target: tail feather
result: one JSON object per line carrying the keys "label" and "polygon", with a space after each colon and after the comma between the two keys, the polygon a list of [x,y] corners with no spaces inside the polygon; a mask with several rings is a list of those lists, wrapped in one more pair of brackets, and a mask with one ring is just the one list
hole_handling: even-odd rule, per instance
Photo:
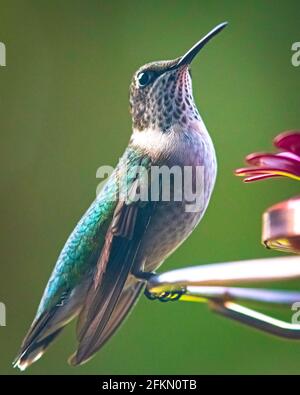
{"label": "tail feather", "polygon": [[[87,362],[94,354],[98,350],[103,347],[103,346],[116,331],[124,320],[135,304],[141,292],[144,287],[144,283],[140,282],[136,282],[136,283],[127,288],[122,292],[116,305],[111,316],[106,325],[104,330],[97,341],[93,348],[91,352],[83,358],[78,354],[78,350],[72,355],[70,357],[68,361],[70,365],[75,366],[83,364]],[[78,332],[80,332],[80,317],[79,315],[78,324]]]}
{"label": "tail feather", "polygon": [[33,342],[19,354],[13,363],[13,367],[18,367],[22,372],[29,366],[41,358],[41,357],[49,346],[57,337],[64,327],[62,327],[46,337],[42,340]]}
{"label": "tail feather", "polygon": [[49,310],[47,310],[35,319],[23,341],[18,355],[13,363],[14,367],[18,367],[20,370],[24,370],[33,363],[37,361],[41,357],[67,324],[78,315],[82,306],[84,294],[86,290],[85,286],[83,287],[75,288],[73,292],[70,293],[69,297],[64,297],[63,301],[57,304]]}

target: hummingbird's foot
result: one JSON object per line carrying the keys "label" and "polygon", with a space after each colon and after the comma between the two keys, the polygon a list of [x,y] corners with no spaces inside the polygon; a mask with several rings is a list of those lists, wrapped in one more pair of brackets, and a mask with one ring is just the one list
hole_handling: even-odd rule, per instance
{"label": "hummingbird's foot", "polygon": [[[158,300],[162,302],[175,301],[179,300],[182,295],[187,291],[183,290],[185,289],[168,292],[163,292],[160,294],[156,294],[151,292],[146,288],[145,287],[144,295],[150,300]],[[148,272],[140,271],[136,273],[135,272],[134,276],[139,279],[148,282],[152,277],[158,275],[154,272]]]}
{"label": "hummingbird's foot", "polygon": [[134,275],[135,277],[141,280],[147,281],[148,282],[152,277],[157,275],[158,274],[154,272],[150,272],[138,271],[140,272],[134,273]]}
{"label": "hummingbird's foot", "polygon": [[157,295],[156,295],[152,293],[146,288],[145,287],[144,294],[149,300],[155,300],[157,299]]}
{"label": "hummingbird's foot", "polygon": [[148,299],[153,300],[160,300],[158,301],[163,302],[176,301],[180,299],[180,297],[186,292],[183,290],[171,292],[164,292],[158,295],[153,293],[149,292],[147,288],[146,288],[144,292],[144,294]]}

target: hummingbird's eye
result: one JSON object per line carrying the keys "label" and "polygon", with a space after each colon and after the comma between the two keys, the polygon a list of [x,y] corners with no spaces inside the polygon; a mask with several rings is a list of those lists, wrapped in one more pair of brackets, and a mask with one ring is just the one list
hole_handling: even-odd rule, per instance
{"label": "hummingbird's eye", "polygon": [[144,87],[152,82],[153,82],[157,75],[154,71],[148,70],[149,71],[140,72],[137,77],[138,82],[140,86],[140,87]]}

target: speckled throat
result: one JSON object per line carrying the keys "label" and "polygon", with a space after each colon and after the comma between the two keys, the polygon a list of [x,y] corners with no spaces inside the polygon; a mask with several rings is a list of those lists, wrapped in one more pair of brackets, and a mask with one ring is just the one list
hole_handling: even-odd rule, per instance
{"label": "speckled throat", "polygon": [[178,124],[184,127],[191,121],[200,120],[200,116],[193,99],[191,77],[187,65],[171,70],[166,69],[174,62],[178,62],[178,60],[171,62],[160,62],[154,63],[144,66],[145,71],[154,70],[158,75],[154,83],[149,86],[142,89],[137,86],[136,76],[134,76],[131,86],[130,93],[130,101],[133,124],[133,129],[141,131],[147,129],[159,130],[166,133],[174,124]]}

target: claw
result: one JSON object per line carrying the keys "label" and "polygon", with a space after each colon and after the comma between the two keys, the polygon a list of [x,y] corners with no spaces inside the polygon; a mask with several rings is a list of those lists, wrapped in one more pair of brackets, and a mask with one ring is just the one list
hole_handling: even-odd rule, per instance
{"label": "claw", "polygon": [[172,292],[164,292],[158,295],[152,293],[147,290],[149,289],[145,289],[144,293],[147,298],[151,300],[156,300],[156,299],[162,302],[176,301],[180,299],[180,298],[185,292],[184,290]]}
{"label": "claw", "polygon": [[144,292],[144,294],[149,300],[153,300],[157,299],[157,296],[154,294],[148,291],[147,287]]}

